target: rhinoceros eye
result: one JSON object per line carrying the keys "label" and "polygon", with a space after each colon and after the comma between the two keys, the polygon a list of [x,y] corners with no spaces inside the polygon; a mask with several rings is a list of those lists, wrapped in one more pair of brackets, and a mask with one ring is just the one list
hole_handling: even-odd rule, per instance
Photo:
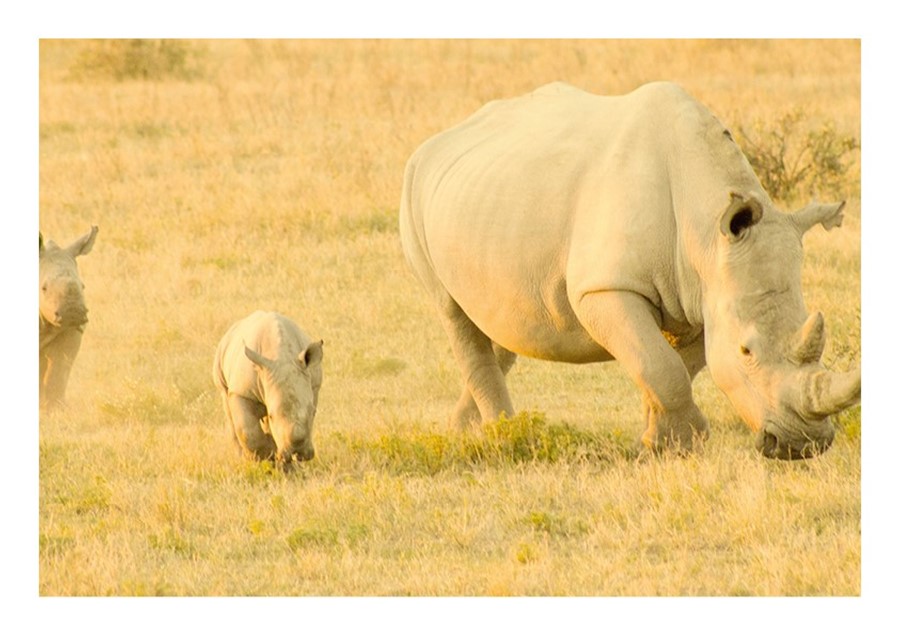
{"label": "rhinoceros eye", "polygon": [[740,349],[741,355],[745,357],[749,357],[752,354],[750,349],[746,346],[741,344]]}

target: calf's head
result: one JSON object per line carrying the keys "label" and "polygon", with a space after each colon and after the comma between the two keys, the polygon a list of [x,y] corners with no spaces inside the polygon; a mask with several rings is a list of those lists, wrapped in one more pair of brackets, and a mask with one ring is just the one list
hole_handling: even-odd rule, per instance
{"label": "calf's head", "polygon": [[39,306],[40,317],[44,322],[57,327],[79,327],[87,323],[87,312],[83,292],[84,286],[79,276],[76,258],[91,252],[99,228],[93,226],[90,231],[65,248],[61,248],[51,241],[45,243],[42,235],[39,235],[39,281],[40,285]]}
{"label": "calf's head", "polygon": [[830,416],[858,402],[861,394],[860,369],[842,373],[827,371],[820,361],[825,344],[824,318],[820,312],[806,313],[801,290],[802,235],[813,226],[821,223],[827,230],[841,224],[843,204],[810,205],[793,214],[782,214],[753,197],[735,195],[721,219],[716,246],[716,266],[706,282],[704,301],[707,359],[714,382],[724,391],[748,425],[758,433],[757,448],[767,457],[785,459],[807,458],[828,449],[835,435]]}
{"label": "calf's head", "polygon": [[245,354],[258,371],[267,412],[263,425],[266,432],[272,436],[276,446],[276,460],[286,465],[295,457],[301,461],[313,459],[315,452],[312,437],[319,390],[322,382],[323,341],[311,343],[294,358],[282,360],[269,359],[245,346]]}

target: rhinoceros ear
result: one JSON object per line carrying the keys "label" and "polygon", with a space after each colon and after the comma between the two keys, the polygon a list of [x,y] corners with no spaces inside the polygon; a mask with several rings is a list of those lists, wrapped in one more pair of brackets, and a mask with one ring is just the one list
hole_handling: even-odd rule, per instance
{"label": "rhinoceros ear", "polygon": [[64,250],[73,257],[84,255],[90,252],[95,241],[98,230],[98,226],[92,226],[90,231],[75,241]]}
{"label": "rhinoceros ear", "polygon": [[39,254],[42,254],[44,250],[44,244],[43,237],[41,232],[39,232]]}
{"label": "rhinoceros ear", "polygon": [[844,201],[839,203],[825,204],[812,203],[791,215],[793,221],[802,234],[817,224],[821,223],[824,228],[828,230],[841,225],[843,218],[843,209],[845,205]]}
{"label": "rhinoceros ear", "polygon": [[321,340],[310,343],[305,350],[300,352],[298,356],[298,361],[302,367],[306,368],[322,362],[323,356],[323,348],[324,342]]}
{"label": "rhinoceros ear", "polygon": [[763,208],[760,202],[752,196],[745,198],[739,194],[732,192],[730,204],[722,216],[720,222],[720,232],[732,241],[736,241],[744,237],[748,229],[759,222],[763,215]]}

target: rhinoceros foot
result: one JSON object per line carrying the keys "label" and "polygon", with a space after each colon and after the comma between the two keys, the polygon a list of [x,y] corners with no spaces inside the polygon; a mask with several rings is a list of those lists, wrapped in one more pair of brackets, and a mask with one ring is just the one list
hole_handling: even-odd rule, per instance
{"label": "rhinoceros foot", "polygon": [[679,411],[655,411],[645,404],[645,411],[648,421],[648,426],[641,438],[641,445],[645,448],[657,452],[673,452],[677,454],[688,454],[709,437],[709,425],[707,419],[694,404],[690,403]]}

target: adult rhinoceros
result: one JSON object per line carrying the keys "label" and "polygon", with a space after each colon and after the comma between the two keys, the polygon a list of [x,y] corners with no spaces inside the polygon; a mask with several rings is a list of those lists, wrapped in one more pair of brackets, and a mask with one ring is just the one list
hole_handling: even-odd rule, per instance
{"label": "adult rhinoceros", "polygon": [[406,167],[400,213],[400,228],[405,256],[436,303],[466,384],[451,418],[460,426],[514,412],[504,378],[518,354],[549,360],[578,363],[618,360],[641,390],[647,427],[641,441],[648,447],[674,446],[690,450],[695,435],[704,438],[709,426],[692,399],[691,380],[704,365],[750,427],[758,433],[757,446],[766,457],[804,458],[828,449],[835,434],[829,416],[859,401],[861,372],[831,373],[820,364],[825,339],[822,313],[807,314],[801,291],[802,234],[818,223],[829,229],[841,223],[843,204],[810,205],[792,214],[779,213],[726,128],[704,107],[672,83],[650,83],[624,96],[600,97],[557,82],[521,97],[489,103],[459,125],[428,140],[411,157]]}

